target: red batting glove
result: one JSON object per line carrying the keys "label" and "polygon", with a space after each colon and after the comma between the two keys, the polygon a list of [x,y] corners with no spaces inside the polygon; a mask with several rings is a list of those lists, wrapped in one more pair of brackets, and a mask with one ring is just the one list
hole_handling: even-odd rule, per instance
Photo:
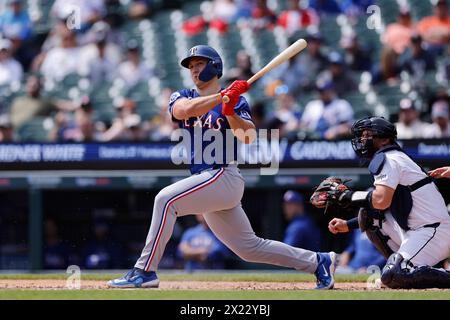
{"label": "red batting glove", "polygon": [[233,82],[226,90],[232,90],[238,92],[239,96],[240,95],[248,91],[250,87],[249,83],[247,81],[243,80],[237,80]]}
{"label": "red batting glove", "polygon": [[234,108],[238,102],[240,95],[244,93],[249,90],[250,86],[247,81],[243,80],[238,80],[233,82],[230,86],[220,92],[222,97],[226,96],[230,99],[228,103],[222,103],[222,114],[228,116],[234,115]]}
{"label": "red batting glove", "polygon": [[234,114],[234,109],[237,104],[239,100],[240,96],[236,91],[232,91],[226,89],[222,91],[221,92],[222,97],[227,96],[229,100],[228,103],[222,102],[222,114],[226,116],[233,116]]}

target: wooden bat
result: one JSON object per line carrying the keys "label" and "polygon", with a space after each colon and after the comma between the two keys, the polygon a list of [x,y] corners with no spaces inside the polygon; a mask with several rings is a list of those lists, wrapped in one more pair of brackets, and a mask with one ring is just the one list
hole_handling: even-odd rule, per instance
{"label": "wooden bat", "polygon": [[[303,39],[299,39],[284,50],[275,57],[266,65],[249,79],[247,81],[250,85],[261,77],[281,64],[294,56],[307,47],[307,42]],[[225,104],[229,102],[229,96],[224,96],[222,100]]]}

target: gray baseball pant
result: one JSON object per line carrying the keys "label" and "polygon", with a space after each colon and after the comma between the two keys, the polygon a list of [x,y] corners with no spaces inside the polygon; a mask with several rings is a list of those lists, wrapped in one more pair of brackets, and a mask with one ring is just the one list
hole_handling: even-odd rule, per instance
{"label": "gray baseball pant", "polygon": [[207,170],[179,181],[162,189],[155,198],[152,221],[143,251],[135,266],[146,271],[156,271],[166,245],[171,237],[177,217],[192,214],[203,214],[208,225],[218,239],[242,259],[249,262],[264,263],[292,268],[313,274],[318,266],[317,254],[311,251],[293,247],[278,241],[263,239],[256,236],[246,215],[241,205],[241,201],[244,190],[244,180],[237,166],[233,165],[224,168]]}

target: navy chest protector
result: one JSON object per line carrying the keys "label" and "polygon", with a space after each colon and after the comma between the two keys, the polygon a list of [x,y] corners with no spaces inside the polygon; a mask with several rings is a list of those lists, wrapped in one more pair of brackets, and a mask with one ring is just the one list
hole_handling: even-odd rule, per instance
{"label": "navy chest protector", "polygon": [[[413,205],[412,192],[429,183],[433,182],[433,178],[428,176],[410,185],[398,185],[394,193],[391,205],[389,209],[393,217],[402,229],[409,230],[408,219],[410,213]],[[396,150],[404,152],[398,145],[392,145],[381,149],[376,152],[369,165],[369,170],[372,175],[378,175],[381,171],[385,162],[386,157],[385,152],[392,150]]]}

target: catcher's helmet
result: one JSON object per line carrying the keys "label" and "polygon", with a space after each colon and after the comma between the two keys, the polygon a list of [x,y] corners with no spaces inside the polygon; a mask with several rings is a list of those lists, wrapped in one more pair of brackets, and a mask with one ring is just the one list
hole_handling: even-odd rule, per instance
{"label": "catcher's helmet", "polygon": [[390,122],[382,117],[366,117],[355,122],[352,127],[351,130],[353,138],[352,141],[352,145],[355,152],[358,156],[362,158],[371,159],[376,151],[372,139],[361,139],[363,132],[367,130],[372,131],[373,137],[382,138],[390,138],[395,141],[397,137],[397,131],[395,125]]}
{"label": "catcher's helmet", "polygon": [[201,57],[205,58],[209,60],[206,66],[199,75],[199,80],[206,82],[212,79],[212,78],[217,75],[219,79],[222,75],[223,69],[223,65],[222,60],[220,56],[215,49],[209,46],[205,45],[199,45],[192,47],[189,51],[188,55],[181,61],[181,65],[186,68],[189,68],[189,60],[193,57]]}

